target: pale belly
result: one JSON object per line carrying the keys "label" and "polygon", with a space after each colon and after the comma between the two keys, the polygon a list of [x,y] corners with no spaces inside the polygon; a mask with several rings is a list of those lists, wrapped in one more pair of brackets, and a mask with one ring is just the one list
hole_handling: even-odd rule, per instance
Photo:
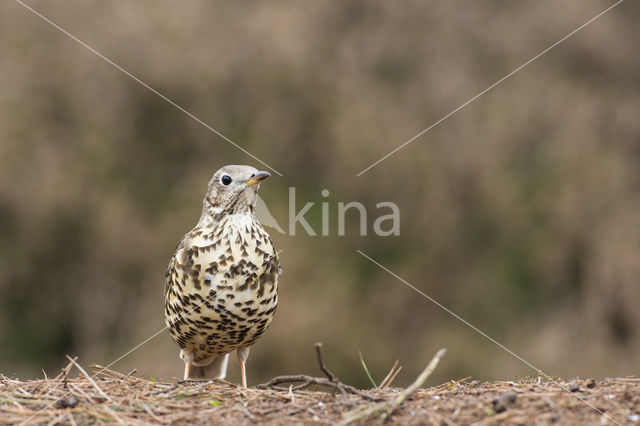
{"label": "pale belly", "polygon": [[169,288],[165,305],[166,322],[174,339],[195,365],[209,363],[213,357],[226,354],[242,346],[251,346],[266,330],[274,316],[277,304],[277,284],[279,272],[279,264],[276,252],[266,234],[246,234],[244,226],[232,226],[221,238],[212,233],[196,236],[177,253],[169,271]]}

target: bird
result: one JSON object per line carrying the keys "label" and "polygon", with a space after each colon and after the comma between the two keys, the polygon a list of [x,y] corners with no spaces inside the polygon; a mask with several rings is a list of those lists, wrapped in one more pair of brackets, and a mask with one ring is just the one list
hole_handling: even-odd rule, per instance
{"label": "bird", "polygon": [[270,237],[255,216],[255,207],[260,185],[271,174],[246,165],[227,165],[215,172],[208,184],[199,221],[178,243],[165,275],[165,322],[172,338],[180,348],[180,357],[185,364],[184,379],[224,379],[230,352],[235,350],[240,364],[242,386],[247,388],[246,363],[251,347],[265,332],[274,318],[278,301],[278,281],[282,272],[278,254]]}

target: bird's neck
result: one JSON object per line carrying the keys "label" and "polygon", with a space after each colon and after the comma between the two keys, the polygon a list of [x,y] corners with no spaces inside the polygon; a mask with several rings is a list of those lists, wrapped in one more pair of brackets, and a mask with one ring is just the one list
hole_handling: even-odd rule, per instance
{"label": "bird's neck", "polygon": [[204,206],[197,226],[200,227],[215,227],[220,224],[230,222],[224,218],[233,219],[250,219],[256,221],[254,207],[250,205],[244,207],[247,208],[232,210],[234,209],[224,209],[219,207],[215,207],[209,204]]}

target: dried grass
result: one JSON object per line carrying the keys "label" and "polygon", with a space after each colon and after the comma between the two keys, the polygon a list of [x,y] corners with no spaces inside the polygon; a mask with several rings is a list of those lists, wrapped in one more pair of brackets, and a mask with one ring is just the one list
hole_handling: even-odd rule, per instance
{"label": "dried grass", "polygon": [[[289,387],[285,390],[243,388],[223,380],[197,381],[155,382],[137,376],[132,372],[128,376],[93,364],[94,376],[82,373],[74,378],[68,377],[75,364],[75,359],[54,378],[23,381],[0,375],[0,423],[12,425],[23,424],[66,424],[70,425],[96,423],[141,424],[236,424],[256,421],[271,424],[313,423],[330,424],[349,420],[349,414],[395,401],[404,393],[409,397],[395,406],[388,421],[400,424],[464,424],[543,423],[566,424],[605,424],[611,421],[562,388],[558,383],[531,379],[517,382],[498,382],[481,384],[477,382],[454,381],[426,389],[418,389],[410,396],[406,390],[395,388],[360,390],[355,394],[312,384],[313,390]],[[575,380],[576,393],[622,424],[628,423],[640,410],[640,380],[635,377],[603,380],[602,382]],[[370,417],[357,420],[368,423],[379,418]]]}

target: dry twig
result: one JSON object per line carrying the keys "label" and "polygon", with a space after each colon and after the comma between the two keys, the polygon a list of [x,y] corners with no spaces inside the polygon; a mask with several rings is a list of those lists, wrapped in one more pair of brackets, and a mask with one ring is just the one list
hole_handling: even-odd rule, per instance
{"label": "dry twig", "polygon": [[378,389],[382,389],[386,387],[389,387],[397,375],[402,369],[402,366],[398,367],[399,360],[396,360],[388,374],[385,377],[378,387]]}
{"label": "dry twig", "polygon": [[349,393],[360,396],[365,399],[371,401],[377,401],[377,399],[370,396],[366,393],[352,386],[345,384],[338,380],[336,376],[328,369],[324,363],[322,355],[322,343],[319,342],[314,345],[316,350],[319,366],[328,378],[315,377],[306,375],[284,375],[278,376],[263,384],[256,386],[259,389],[271,389],[288,391],[289,387],[278,386],[283,384],[300,383],[291,387],[291,390],[300,390],[314,384],[317,385],[331,387],[340,390],[345,398]]}
{"label": "dry twig", "polygon": [[363,419],[367,419],[376,415],[380,415],[381,420],[385,420],[409,397],[425,382],[435,369],[440,360],[446,352],[446,349],[440,349],[432,359],[424,370],[412,384],[398,395],[390,400],[358,408],[344,415],[340,425],[347,425],[355,421]]}
{"label": "dry twig", "polygon": [[[564,390],[554,382],[544,381],[539,384],[531,379],[485,383],[465,383],[466,378],[423,389],[419,381],[428,379],[428,370],[408,389],[374,389],[355,394],[343,389],[348,398],[336,397],[328,393],[308,389],[296,390],[296,386],[306,385],[308,378],[293,383],[289,393],[289,384],[280,383],[277,389],[241,389],[235,384],[231,386],[218,381],[158,382],[139,377],[133,377],[100,367],[100,379],[94,379],[102,390],[114,401],[108,402],[99,390],[82,374],[67,377],[68,386],[64,387],[64,377],[74,365],[70,364],[57,378],[21,380],[0,375],[0,424],[92,424],[109,422],[113,424],[195,424],[209,418],[219,423],[239,424],[250,421],[276,424],[293,423],[300,424],[315,423],[332,424],[349,419],[341,414],[360,406],[358,410],[348,413],[362,423],[377,421],[384,417],[395,424],[432,422],[440,424],[537,423],[600,423],[602,415]],[[607,415],[623,425],[635,421],[635,411],[630,411],[629,405],[640,392],[640,383],[636,377],[600,380],[590,388],[587,381],[577,380],[586,395],[606,411]],[[516,402],[506,405],[506,411],[496,413],[491,400],[509,393],[518,395]],[[322,375],[320,386],[341,386]]]}
{"label": "dry twig", "polygon": [[317,342],[314,346],[316,350],[318,362],[321,370],[323,371],[330,381],[337,381],[337,377],[331,372],[327,369],[324,363],[322,353],[322,348],[323,346],[321,342]]}
{"label": "dry twig", "polygon": [[105,399],[111,402],[113,402],[113,401],[97,384],[88,374],[76,361],[75,359],[70,357],[71,356],[66,355],[66,356],[72,364],[78,368],[78,369],[85,377],[94,387]]}

